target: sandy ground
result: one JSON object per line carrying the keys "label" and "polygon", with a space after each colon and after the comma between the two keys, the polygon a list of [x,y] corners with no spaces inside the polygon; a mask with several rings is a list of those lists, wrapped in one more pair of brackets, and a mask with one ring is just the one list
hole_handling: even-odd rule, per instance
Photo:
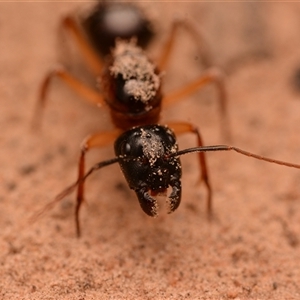
{"label": "sandy ground", "polygon": [[[142,212],[133,192],[129,190],[117,165],[104,169],[91,177],[87,184],[87,203],[81,211],[82,238],[76,239],[73,217],[74,195],[69,196],[35,223],[28,225],[29,218],[76,178],[77,159],[81,142],[87,134],[112,126],[106,112],[90,106],[58,81],[53,84],[44,116],[42,131],[31,132],[30,127],[39,85],[46,72],[62,61],[72,67],[72,71],[84,80],[90,80],[76,50],[67,61],[64,48],[57,38],[57,26],[62,16],[71,11],[84,9],[90,4],[71,2],[35,3],[1,3],[0,4],[0,102],[1,107],[0,238],[0,299],[300,299],[300,171],[253,160],[234,153],[209,153],[207,157],[214,194],[214,221],[207,222],[205,206],[206,193],[203,186],[195,186],[199,174],[195,154],[183,157],[183,197],[181,207],[173,214],[151,219]],[[224,69],[227,74],[226,81],[232,144],[256,153],[300,164],[300,144],[298,128],[300,113],[299,95],[293,84],[293,75],[300,63],[300,5],[296,3],[169,3],[142,4],[154,20],[158,34],[149,52],[155,56],[167,34],[172,19],[177,16],[191,18],[206,32],[216,64]],[[221,134],[215,89],[206,88],[164,112],[163,120],[191,121],[200,127],[206,144],[228,143]],[[165,77],[165,93],[198,76],[203,70],[192,42],[185,33],[179,33],[177,44]],[[113,156],[111,146],[104,149],[91,151],[88,156],[88,165]],[[193,137],[186,135],[178,139],[181,148],[195,146]]]}

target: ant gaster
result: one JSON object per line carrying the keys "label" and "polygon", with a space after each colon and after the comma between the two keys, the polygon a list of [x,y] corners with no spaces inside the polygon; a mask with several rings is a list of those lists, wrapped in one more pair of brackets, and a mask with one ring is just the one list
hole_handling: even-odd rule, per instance
{"label": "ant gaster", "polygon": [[[123,40],[129,40],[133,37],[137,38],[137,43],[141,48],[146,48],[154,36],[154,29],[152,23],[146,17],[146,16],[140,8],[133,4],[120,2],[110,3],[101,1],[94,7],[87,17],[80,22],[90,41],[94,48],[101,56],[105,56],[110,53],[111,49],[115,46],[115,39],[120,38]],[[65,19],[66,26],[73,26],[72,16]]]}
{"label": "ant gaster", "polygon": [[[50,84],[53,78],[58,78],[89,102],[101,107],[107,107],[111,116],[115,129],[110,131],[101,132],[88,136],[82,144],[79,165],[76,213],[75,213],[77,232],[80,236],[79,212],[84,196],[84,181],[80,180],[85,174],[85,156],[87,151],[95,147],[101,147],[111,144],[119,137],[122,132],[126,132],[136,126],[146,126],[159,123],[162,108],[173,104],[196,91],[204,85],[214,83],[218,89],[221,111],[223,129],[225,133],[228,128],[226,120],[226,93],[222,73],[216,68],[207,68],[202,75],[194,81],[165,96],[161,93],[162,79],[160,71],[166,65],[174,44],[176,33],[180,25],[195,37],[195,31],[189,22],[175,22],[172,27],[171,33],[164,47],[157,68],[136,43],[141,37],[137,39],[125,40],[116,39],[111,55],[103,59],[85,37],[77,22],[69,15],[63,21],[63,26],[75,41],[91,69],[99,80],[100,92],[86,85],[72,75],[63,68],[52,70],[45,78],[41,86],[36,119],[41,115],[41,109],[45,104]],[[168,122],[168,126],[177,134],[192,133],[196,136],[198,148],[204,146],[198,129],[192,124],[187,122]],[[201,170],[201,178],[207,189],[207,211],[211,212],[212,193],[204,153],[200,151],[198,156]],[[197,35],[198,40],[202,38]]]}
{"label": "ant gaster", "polygon": [[[137,39],[137,43],[141,48],[146,49],[156,35],[155,27],[146,14],[140,7],[131,3],[103,1],[99,1],[88,13],[81,16],[69,15],[63,19],[61,26],[74,40],[84,56],[92,71],[99,75],[99,56],[104,57],[110,53],[111,49],[115,47],[116,38],[129,41],[133,37]],[[190,35],[193,41],[197,46],[197,51],[199,51],[199,57],[204,67],[210,67],[213,65],[211,51],[207,41],[205,35],[192,20],[187,19],[175,18],[170,27],[169,37],[165,44],[164,50],[158,63],[161,69],[166,65],[168,59],[169,53],[172,49],[178,30],[183,29]]]}

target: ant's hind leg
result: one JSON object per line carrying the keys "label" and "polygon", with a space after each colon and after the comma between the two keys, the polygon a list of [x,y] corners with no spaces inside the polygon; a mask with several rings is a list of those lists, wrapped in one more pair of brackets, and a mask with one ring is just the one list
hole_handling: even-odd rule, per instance
{"label": "ant's hind leg", "polygon": [[33,121],[33,127],[35,128],[39,127],[42,111],[46,103],[47,98],[50,84],[54,78],[58,78],[64,82],[70,88],[88,102],[94,105],[101,106],[104,104],[103,98],[99,92],[86,85],[79,80],[72,76],[72,75],[62,68],[56,68],[48,73],[44,79],[40,87],[36,108]]}
{"label": "ant's hind leg", "polygon": [[225,137],[225,139],[230,140],[231,136],[229,128],[229,123],[227,113],[227,104],[228,100],[227,97],[227,93],[224,80],[224,75],[222,71],[217,68],[213,67],[208,69],[198,78],[190,83],[169,94],[163,98],[163,103],[164,107],[171,105],[177,102],[182,101],[186,97],[194,93],[198,90],[207,85],[213,83],[216,87],[218,92],[219,104],[221,120],[221,132]]}
{"label": "ant's hind leg", "polygon": [[63,19],[62,23],[62,27],[66,32],[70,34],[71,38],[73,39],[83,56],[83,57],[88,65],[90,70],[92,71],[95,76],[99,76],[101,73],[103,66],[100,56],[97,54],[84,35],[81,29],[73,17],[69,16],[68,16]]}
{"label": "ant's hind leg", "polygon": [[158,66],[160,70],[164,70],[170,58],[179,29],[181,28],[187,31],[190,35],[192,39],[196,44],[203,64],[206,69],[202,75],[192,82],[164,97],[163,101],[163,105],[166,106],[170,105],[182,100],[193,93],[200,89],[207,84],[214,83],[218,90],[220,106],[221,124],[221,133],[225,136],[226,140],[230,140],[230,135],[229,124],[227,114],[227,94],[224,81],[224,76],[223,71],[216,67],[213,67],[213,61],[210,48],[204,33],[200,31],[197,25],[191,20],[175,20],[172,24],[169,36],[162,50],[160,58],[158,60]]}
{"label": "ant's hind leg", "polygon": [[103,147],[109,144],[113,143],[120,134],[120,130],[116,129],[114,130],[105,132],[101,132],[88,136],[83,142],[81,147],[81,151],[78,166],[78,182],[76,204],[75,215],[75,219],[77,235],[79,238],[80,234],[79,211],[82,203],[84,200],[84,181],[79,180],[84,177],[85,173],[85,157],[87,152],[91,149],[96,147],[98,148]]}
{"label": "ant's hind leg", "polygon": [[158,66],[160,70],[165,70],[166,67],[174,47],[174,45],[179,29],[184,29],[188,33],[189,33],[191,38],[194,43],[196,43],[200,58],[202,63],[205,68],[211,67],[213,65],[212,52],[207,41],[205,35],[192,20],[186,20],[179,19],[173,21],[168,38],[161,52],[160,57],[158,60]]}
{"label": "ant's hind leg", "polygon": [[[208,216],[210,217],[212,213],[212,190],[209,178],[208,171],[205,154],[204,152],[198,152],[199,163],[201,171],[201,174],[199,179],[199,183],[203,181],[206,187],[207,191],[207,208]],[[192,133],[196,135],[197,141],[197,146],[202,148],[203,144],[202,138],[198,129],[193,124],[186,122],[175,122],[173,123],[168,123],[167,125],[174,131],[176,135],[186,133]]]}

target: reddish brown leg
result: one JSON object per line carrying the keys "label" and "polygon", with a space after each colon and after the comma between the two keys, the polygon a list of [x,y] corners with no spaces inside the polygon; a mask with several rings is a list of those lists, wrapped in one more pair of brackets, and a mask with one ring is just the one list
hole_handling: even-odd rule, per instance
{"label": "reddish brown leg", "polygon": [[181,28],[189,33],[194,43],[196,43],[200,54],[200,57],[205,68],[210,67],[213,65],[211,54],[207,40],[205,37],[204,33],[200,31],[197,27],[198,27],[195,23],[190,20],[175,20],[172,24],[169,36],[162,50],[161,56],[158,61],[158,66],[161,70],[165,70],[167,64],[169,60],[171,53],[173,49],[176,37],[177,37],[178,31]]}
{"label": "reddish brown leg", "polygon": [[85,173],[85,156],[87,152],[92,148],[105,146],[114,142],[119,135],[120,135],[121,131],[117,129],[110,131],[106,132],[102,132],[94,134],[86,138],[82,144],[78,167],[78,181],[79,181],[77,189],[77,201],[75,211],[75,219],[77,235],[79,237],[81,233],[80,229],[79,214],[80,209],[81,205],[84,200],[84,181],[79,180],[84,177]]}
{"label": "reddish brown leg", "polygon": [[[208,216],[210,217],[212,213],[212,191],[209,178],[207,165],[206,161],[205,154],[204,152],[199,152],[198,155],[201,172],[200,178],[199,179],[199,183],[203,181],[206,186],[207,190],[207,208]],[[168,126],[174,131],[176,135],[190,132],[191,133],[195,134],[197,138],[197,144],[198,148],[203,146],[203,142],[199,131],[193,124],[185,122],[177,122],[175,123],[168,123]]]}
{"label": "reddish brown leg", "polygon": [[47,98],[50,84],[54,78],[58,78],[61,80],[75,92],[88,102],[101,107],[104,103],[103,97],[95,90],[87,86],[83,83],[74,77],[62,68],[58,68],[49,72],[43,81],[40,87],[39,95],[34,117],[33,124],[34,128],[37,128],[40,122],[42,111],[46,103]]}
{"label": "reddish brown leg", "polygon": [[95,52],[93,48],[87,40],[82,32],[82,31],[75,20],[71,16],[67,16],[63,21],[62,23],[62,27],[68,32],[76,44],[82,54],[90,69],[96,77],[100,74],[101,74],[102,68],[102,62],[100,56]]}
{"label": "reddish brown leg", "polygon": [[230,140],[230,135],[229,124],[227,116],[227,95],[225,86],[224,81],[224,76],[222,72],[217,68],[210,68],[205,71],[199,78],[183,87],[175,91],[164,97],[163,101],[163,105],[168,106],[182,100],[186,97],[195,92],[199,89],[208,84],[213,83],[215,84],[218,90],[219,96],[220,105],[221,125],[221,130],[224,135],[226,139]]}

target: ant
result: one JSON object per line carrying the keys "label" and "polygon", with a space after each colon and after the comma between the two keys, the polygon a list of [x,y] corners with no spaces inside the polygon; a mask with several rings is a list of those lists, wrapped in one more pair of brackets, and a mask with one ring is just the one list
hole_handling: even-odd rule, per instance
{"label": "ant", "polygon": [[[201,76],[191,83],[164,97],[161,90],[162,84],[162,76],[160,70],[164,68],[170,55],[179,24],[194,35],[195,31],[189,22],[173,22],[171,33],[163,49],[161,57],[157,66],[147,57],[142,48],[137,45],[144,35],[139,36],[138,31],[145,32],[145,28],[150,28],[147,21],[138,23],[133,31],[137,37],[123,40],[119,38],[119,34],[115,34],[114,45],[110,55],[100,56],[98,52],[105,54],[102,50],[98,49],[88,41],[73,17],[69,16],[63,20],[62,25],[71,35],[81,51],[89,66],[99,80],[101,93],[89,87],[73,76],[63,68],[52,70],[45,78],[41,86],[37,110],[36,119],[41,115],[41,109],[45,104],[50,84],[53,78],[58,78],[89,102],[100,107],[108,107],[112,121],[115,126],[114,130],[96,133],[87,137],[82,144],[78,166],[77,202],[75,216],[77,233],[80,237],[79,212],[84,196],[84,183],[85,163],[85,155],[91,148],[109,145],[117,139],[122,134],[143,126],[154,126],[159,123],[161,110],[165,107],[174,103],[193,93],[204,85],[214,83],[218,89],[221,111],[223,132],[228,136],[228,127],[226,121],[226,106],[227,100],[222,72],[215,68],[208,68]],[[186,122],[175,122],[167,124],[176,134],[191,133],[196,136],[198,147],[203,147],[202,138],[199,131],[193,124]],[[207,211],[211,213],[212,192],[207,169],[205,156],[203,151],[199,151],[199,163],[202,173],[200,180],[203,180],[207,190]],[[97,27],[91,20],[97,19],[96,14],[102,15],[101,24],[103,18],[109,15],[109,10],[116,5],[103,2],[98,5],[92,15],[86,19],[86,27],[90,23],[90,29]],[[159,193],[171,182],[167,179],[165,185],[158,189],[153,186],[153,193]],[[162,147],[166,141],[157,135],[152,136]],[[133,5],[121,4],[129,10],[133,9]],[[103,30],[110,36],[110,27]],[[127,173],[127,180],[135,175]],[[166,139],[170,139],[172,134],[166,134]],[[103,44],[112,45],[106,39]],[[143,19],[143,15],[139,13],[139,19]],[[96,35],[90,38],[95,41]],[[114,162],[121,161],[118,157]],[[97,38],[103,37],[103,32]],[[176,140],[173,136],[174,144]]]}
{"label": "ant", "polygon": [[[222,145],[204,146],[178,150],[175,133],[167,125],[147,125],[134,127],[124,132],[118,136],[114,143],[115,157],[95,164],[85,175],[80,176],[76,182],[64,190],[40,212],[34,217],[37,217],[52,207],[55,203],[60,201],[78,187],[82,190],[84,181],[95,171],[118,162],[130,189],[134,189],[142,209],[147,215],[154,217],[158,216],[158,204],[156,200],[153,196],[160,194],[166,194],[168,187],[171,187],[171,192],[167,199],[168,213],[172,213],[179,207],[181,200],[181,165],[179,157],[182,155],[195,152],[201,153],[215,151],[234,151],[240,154],[260,160],[289,167],[300,169],[300,165],[272,159],[249,152],[233,146]],[[79,238],[80,234],[79,211],[81,202],[77,202],[75,217],[76,221],[77,235]]]}

